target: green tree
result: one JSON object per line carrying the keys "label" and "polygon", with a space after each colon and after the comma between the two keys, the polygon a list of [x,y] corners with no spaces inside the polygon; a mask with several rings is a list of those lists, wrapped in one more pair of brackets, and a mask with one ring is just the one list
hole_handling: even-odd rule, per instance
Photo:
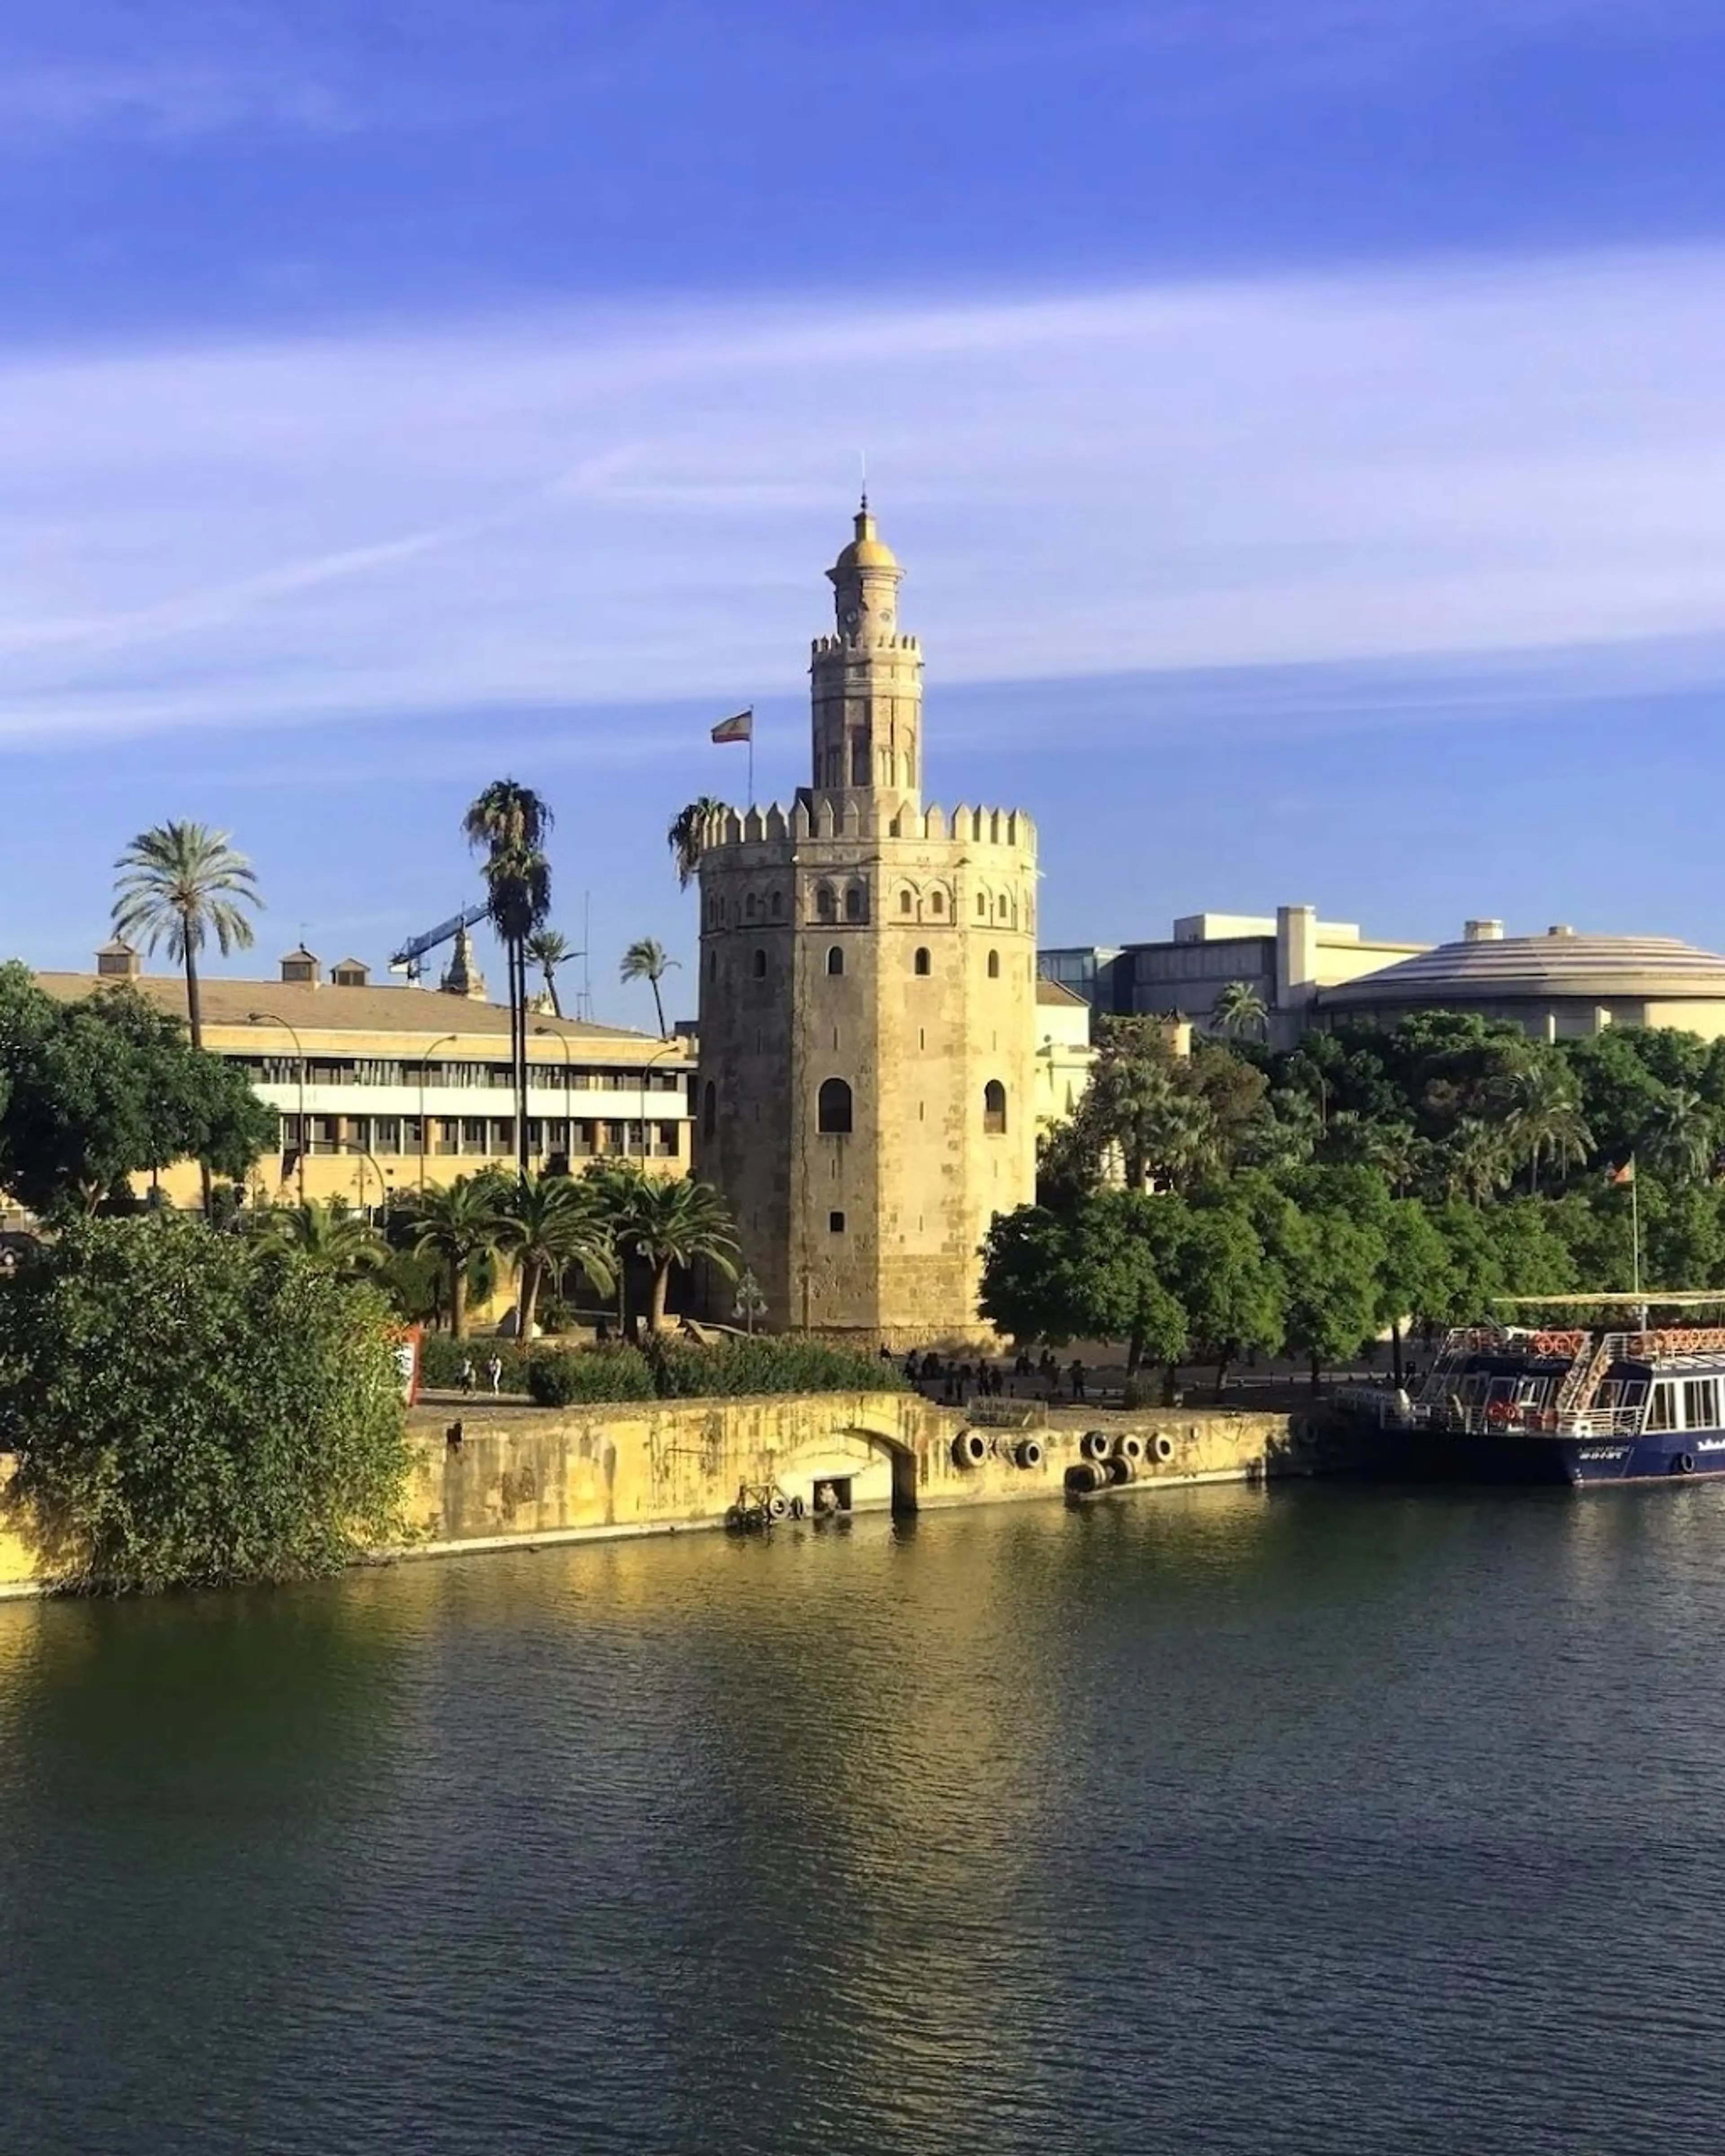
{"label": "green tree", "polygon": [[1242,978],[1226,983],[1215,998],[1210,1012],[1210,1022],[1215,1031],[1225,1037],[1264,1039],[1267,1034],[1268,1010],[1261,995],[1253,983]]}
{"label": "green tree", "polygon": [[524,1344],[531,1341],[539,1296],[547,1278],[557,1279],[567,1267],[577,1264],[602,1293],[614,1288],[615,1255],[602,1194],[583,1178],[552,1174],[526,1175],[497,1194],[502,1220],[497,1246],[514,1260],[519,1271],[516,1337]]}
{"label": "green tree", "polygon": [[0,1444],[17,1455],[14,1498],[39,1528],[46,1568],[63,1587],[129,1592],[331,1573],[393,1531],[408,1466],[398,1381],[383,1305],[367,1290],[344,1285],[297,1254],[171,1218],[73,1223],[3,1288],[9,1380],[0,1391]]}
{"label": "green tree", "polygon": [[619,1245],[639,1255],[651,1270],[649,1331],[657,1333],[664,1323],[670,1279],[674,1265],[687,1269],[704,1260],[728,1279],[736,1278],[737,1242],[732,1219],[717,1192],[711,1186],[691,1179],[638,1176],[612,1231]]}
{"label": "green tree", "polygon": [[713,796],[700,796],[687,804],[670,824],[666,836],[680,889],[686,889],[696,875],[701,855],[704,832],[711,817],[723,811],[726,804]]}
{"label": "green tree", "polygon": [[388,1261],[388,1245],[365,1219],[336,1204],[311,1200],[289,1206],[271,1206],[251,1216],[250,1230],[259,1240],[292,1248],[313,1265],[340,1279],[354,1281],[379,1273]]}
{"label": "green tree", "polygon": [[1214,1364],[1216,1398],[1222,1397],[1229,1366],[1249,1348],[1274,1354],[1282,1344],[1287,1288],[1279,1267],[1269,1255],[1248,1212],[1225,1196],[1220,1202],[1193,1207],[1163,1269],[1163,1281],[1184,1311],[1193,1347],[1205,1348]]}
{"label": "green tree", "polygon": [[525,947],[526,960],[539,969],[553,1014],[560,1019],[563,1016],[556,978],[558,968],[568,962],[572,955],[566,937],[555,929],[542,927],[528,936]]}
{"label": "green tree", "polygon": [[488,1176],[460,1177],[446,1185],[433,1187],[414,1198],[408,1215],[413,1250],[436,1257],[444,1268],[448,1286],[448,1306],[452,1335],[458,1338],[465,1337],[466,1291],[470,1265],[476,1259],[495,1257],[510,1231],[501,1199],[496,1179]]}
{"label": "green tree", "polygon": [[1291,1179],[1292,1206],[1278,1215],[1268,1245],[1286,1283],[1286,1329],[1288,1343],[1308,1357],[1312,1387],[1317,1389],[1323,1367],[1349,1358],[1377,1332],[1388,1260],[1386,1240],[1374,1217],[1388,1200],[1381,1182],[1368,1171],[1312,1168]]}
{"label": "green tree", "polygon": [[983,1245],[979,1312],[997,1327],[1020,1339],[1040,1338],[1059,1347],[1077,1338],[1121,1342],[1127,1347],[1128,1372],[1135,1374],[1146,1360],[1175,1366],[1186,1353],[1189,1331],[1186,1312],[1163,1278],[1190,1217],[1183,1200],[1171,1195],[1109,1191],[1085,1195],[1061,1211],[1030,1206],[994,1218]]}
{"label": "green tree", "polygon": [[548,805],[537,793],[510,778],[490,783],[470,805],[464,819],[463,829],[471,848],[485,852],[483,870],[490,921],[506,952],[511,1024],[517,1172],[527,1173],[527,1035],[526,946],[546,927],[551,906],[550,867],[542,848],[555,820]]}
{"label": "green tree", "polygon": [[669,957],[663,946],[652,937],[643,937],[631,943],[624,954],[620,968],[620,980],[625,985],[641,978],[649,982],[654,998],[660,1037],[666,1036],[666,1026],[660,984],[667,972],[679,963]]}
{"label": "green tree", "polygon": [[182,1021],[155,1009],[131,987],[110,987],[72,1004],[59,1004],[40,990],[25,967],[14,963],[0,967],[0,1184],[19,1204],[47,1219],[91,1209],[139,1175],[193,1158],[239,1182],[273,1139],[276,1122],[237,1067],[191,1045]]}

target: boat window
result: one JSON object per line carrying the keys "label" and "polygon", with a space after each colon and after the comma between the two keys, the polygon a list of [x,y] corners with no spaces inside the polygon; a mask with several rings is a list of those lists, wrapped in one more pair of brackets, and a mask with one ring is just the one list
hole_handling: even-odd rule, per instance
{"label": "boat window", "polygon": [[1687,1379],[1684,1384],[1684,1425],[1687,1430],[1713,1430],[1719,1427],[1718,1380],[1713,1378]]}
{"label": "boat window", "polygon": [[1517,1404],[1523,1407],[1541,1407],[1544,1405],[1551,1390],[1551,1381],[1544,1378],[1522,1379],[1517,1385],[1516,1395]]}
{"label": "boat window", "polygon": [[1651,1432],[1671,1431],[1675,1428],[1675,1385],[1670,1382],[1656,1383],[1652,1388],[1651,1404],[1645,1428]]}

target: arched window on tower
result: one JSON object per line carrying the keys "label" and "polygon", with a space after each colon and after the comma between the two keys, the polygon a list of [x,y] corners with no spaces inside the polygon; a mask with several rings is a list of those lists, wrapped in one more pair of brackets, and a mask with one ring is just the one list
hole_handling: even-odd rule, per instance
{"label": "arched window on tower", "polygon": [[848,886],[845,892],[845,920],[850,922],[860,922],[865,919],[865,891],[863,886],[854,883]]}
{"label": "arched window on tower", "polygon": [[909,916],[913,912],[914,906],[913,894],[906,888],[901,891],[899,909],[901,915]]}
{"label": "arched window on tower", "polygon": [[758,900],[756,893],[752,891],[747,896],[745,906],[745,917],[749,921],[754,921],[757,917],[758,907]]}
{"label": "arched window on tower", "polygon": [[930,951],[926,947],[917,947],[914,957],[914,973],[919,976],[928,976],[932,971],[932,962]]}
{"label": "arched window on tower", "polygon": [[832,922],[837,919],[837,903],[834,891],[829,885],[823,883],[817,889],[815,896],[816,920],[822,922]]}
{"label": "arched window on tower", "polygon": [[987,1134],[1005,1134],[1007,1128],[1007,1095],[1004,1085],[997,1080],[988,1081],[984,1089],[983,1128]]}
{"label": "arched window on tower", "polygon": [[757,947],[752,952],[752,977],[757,979],[765,979],[768,969],[767,952],[763,948]]}
{"label": "arched window on tower", "polygon": [[995,979],[1000,977],[1000,962],[999,951],[990,950],[988,955],[987,964],[987,974],[989,978]]}
{"label": "arched window on tower", "polygon": [[986,895],[979,892],[977,896],[976,905],[976,911],[978,918],[986,918],[988,908]]}
{"label": "arched window on tower", "polygon": [[1006,894],[1003,893],[998,897],[996,911],[998,918],[1004,920],[1009,917],[1009,901]]}
{"label": "arched window on tower", "polygon": [[851,783],[854,787],[867,787],[870,782],[870,759],[869,745],[865,737],[860,736],[853,737],[851,751]]}
{"label": "arched window on tower", "polygon": [[937,917],[944,916],[946,907],[945,894],[942,891],[936,890],[931,894],[930,905],[932,914]]}
{"label": "arched window on tower", "polygon": [[776,890],[770,896],[770,916],[774,921],[782,920],[783,911],[783,901],[782,892]]}
{"label": "arched window on tower", "polygon": [[822,1082],[818,1094],[818,1131],[826,1134],[848,1134],[853,1130],[853,1110],[851,1088],[842,1079],[830,1078]]}
{"label": "arched window on tower", "polygon": [[826,971],[829,976],[841,976],[845,972],[844,952],[842,947],[835,945],[829,947],[826,956]]}

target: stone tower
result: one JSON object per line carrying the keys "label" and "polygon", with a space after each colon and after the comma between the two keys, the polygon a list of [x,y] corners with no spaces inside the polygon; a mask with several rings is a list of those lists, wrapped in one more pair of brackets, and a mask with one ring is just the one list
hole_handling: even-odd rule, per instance
{"label": "stone tower", "polygon": [[978,1249],[993,1215],[1031,1200],[1034,1190],[1035,839],[1029,819],[1016,811],[922,806],[922,660],[918,641],[897,628],[898,562],[880,538],[865,500],[849,542],[831,569],[836,627],[812,644],[812,780],[791,804],[715,814],[704,834],[701,862],[700,1083],[695,1170],[723,1194],[766,1300],[770,1327],[904,1346],[978,1339]]}

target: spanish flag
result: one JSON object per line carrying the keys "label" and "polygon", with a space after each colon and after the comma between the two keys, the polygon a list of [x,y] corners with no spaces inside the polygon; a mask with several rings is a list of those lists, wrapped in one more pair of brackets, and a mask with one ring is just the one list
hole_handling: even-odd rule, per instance
{"label": "spanish flag", "polygon": [[721,721],[711,729],[711,738],[714,743],[750,742],[752,737],[752,707]]}
{"label": "spanish flag", "polygon": [[1618,1187],[1631,1184],[1635,1181],[1635,1165],[1634,1155],[1628,1161],[1611,1171],[1608,1179],[1610,1186]]}

